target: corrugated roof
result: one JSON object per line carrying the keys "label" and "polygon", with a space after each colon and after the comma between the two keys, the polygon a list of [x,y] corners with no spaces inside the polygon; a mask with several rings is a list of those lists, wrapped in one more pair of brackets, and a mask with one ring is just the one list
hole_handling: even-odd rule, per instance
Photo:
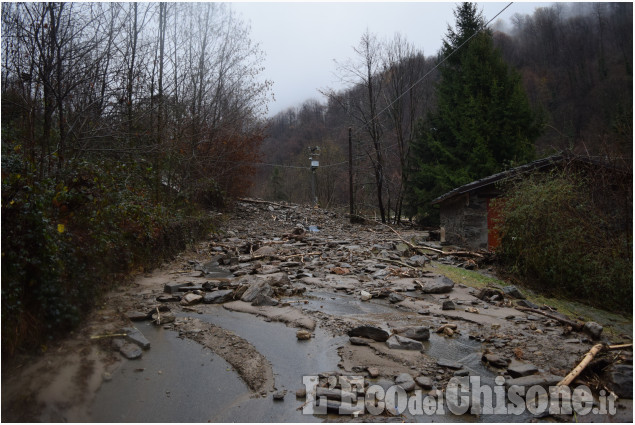
{"label": "corrugated roof", "polygon": [[607,166],[603,162],[580,156],[576,156],[570,153],[561,153],[541,159],[498,173],[489,176],[472,182],[459,187],[433,200],[430,204],[437,204],[458,195],[460,195],[479,188],[490,185],[507,178],[513,177],[533,171],[551,167],[566,160],[574,160],[602,166]]}

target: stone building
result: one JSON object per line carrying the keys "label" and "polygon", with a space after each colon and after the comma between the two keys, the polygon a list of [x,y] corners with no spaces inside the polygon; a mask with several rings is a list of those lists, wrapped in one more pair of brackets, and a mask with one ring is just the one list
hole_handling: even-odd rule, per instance
{"label": "stone building", "polygon": [[503,195],[500,183],[506,180],[516,178],[537,171],[546,171],[572,163],[584,164],[586,166],[607,168],[605,163],[587,157],[575,156],[569,153],[560,154],[537,160],[521,166],[492,175],[457,188],[432,201],[432,204],[438,204],[440,208],[440,224],[447,243],[475,250],[482,249],[494,249],[499,243],[494,227],[495,221],[499,214],[492,200]]}

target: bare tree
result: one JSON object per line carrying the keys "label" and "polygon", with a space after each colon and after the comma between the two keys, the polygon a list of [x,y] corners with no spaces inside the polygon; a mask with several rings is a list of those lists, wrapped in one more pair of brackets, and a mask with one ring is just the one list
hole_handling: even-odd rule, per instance
{"label": "bare tree", "polygon": [[400,221],[402,210],[410,143],[412,138],[416,121],[430,106],[432,99],[432,77],[426,73],[433,67],[426,63],[423,53],[419,51],[401,35],[397,33],[386,45],[382,59],[384,87],[383,96],[383,109],[389,119],[390,134],[393,138],[397,149],[387,149],[388,159],[388,164],[395,178],[388,191],[389,196],[394,195],[395,201],[394,208],[396,222]]}
{"label": "bare tree", "polygon": [[386,222],[386,209],[384,203],[384,184],[385,180],[384,169],[384,157],[382,145],[383,135],[383,128],[378,116],[380,99],[382,95],[381,61],[382,47],[374,35],[367,31],[361,37],[359,45],[354,48],[356,58],[338,66],[341,79],[354,85],[359,96],[352,96],[350,91],[347,96],[340,96],[332,90],[322,93],[340,104],[358,125],[358,131],[368,137],[368,143],[361,146],[372,167],[376,192],[376,203],[382,222]]}

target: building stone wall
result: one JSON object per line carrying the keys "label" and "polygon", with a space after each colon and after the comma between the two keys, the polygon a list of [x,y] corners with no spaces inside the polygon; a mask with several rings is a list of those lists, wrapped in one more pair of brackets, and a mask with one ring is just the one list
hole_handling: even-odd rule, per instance
{"label": "building stone wall", "polygon": [[440,212],[441,226],[445,228],[445,233],[446,241],[450,244],[472,249],[478,249],[482,248],[487,249],[488,241],[487,216],[487,198],[483,197],[479,197],[475,192],[460,195],[442,202],[440,206]]}

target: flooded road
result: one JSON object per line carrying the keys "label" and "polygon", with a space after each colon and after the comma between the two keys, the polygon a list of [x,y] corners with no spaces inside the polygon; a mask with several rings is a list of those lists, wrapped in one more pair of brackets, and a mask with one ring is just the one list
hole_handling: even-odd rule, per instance
{"label": "flooded road", "polygon": [[[96,395],[91,409],[92,421],[103,422],[309,422],[337,419],[337,415],[307,415],[301,410],[305,399],[296,399],[295,391],[304,387],[303,376],[314,376],[324,372],[337,370],[340,359],[337,349],[347,343],[348,336],[335,337],[318,327],[309,341],[297,341],[295,329],[282,323],[264,321],[253,315],[229,311],[220,306],[201,306],[199,314],[188,313],[178,314],[179,318],[193,318],[224,328],[249,341],[271,362],[275,381],[275,391],[286,391],[284,401],[274,401],[269,393],[264,398],[253,394],[231,365],[210,350],[189,339],[180,337],[177,331],[155,326],[148,322],[139,324],[138,329],[150,340],[152,348],[140,359],[122,364],[102,386]],[[472,375],[480,376],[484,383],[493,383],[495,375],[481,363],[481,344],[466,337],[449,339],[432,333],[429,341],[424,342],[424,352],[426,356],[458,362]],[[372,321],[373,316],[390,314],[395,322],[411,319],[413,314],[396,312],[390,306],[372,303],[359,304],[351,296],[319,293],[309,295],[316,301],[303,304],[303,308],[325,310],[319,306],[329,305],[326,311],[330,313],[355,316],[357,320]],[[402,419],[430,422],[444,420],[497,422],[504,420],[497,416],[412,415],[405,411]],[[370,385],[379,385],[388,389],[394,382],[381,378],[367,380]],[[530,416],[516,417],[520,421]]]}
{"label": "flooded road", "polygon": [[[222,230],[160,268],[139,276],[132,284],[113,290],[74,336],[3,381],[3,405],[21,405],[15,421],[146,422],[306,422],[331,421],[484,422],[573,421],[572,414],[530,413],[523,402],[521,411],[502,414],[478,414],[478,402],[450,412],[451,385],[476,377],[483,388],[483,404],[488,391],[506,392],[516,382],[537,391],[559,382],[597,342],[590,335],[565,327],[555,309],[526,311],[518,308],[520,300],[506,294],[498,284],[475,288],[446,278],[435,261],[412,250],[403,240],[418,241],[421,233],[402,230],[401,235],[377,223],[354,226],[330,211],[260,202],[240,204]],[[622,421],[632,419],[632,400],[622,391],[616,413],[578,416],[577,420]],[[605,365],[614,362],[632,371],[632,350],[626,349],[599,360]],[[592,407],[600,408],[607,395],[603,387],[593,386]],[[595,371],[575,383],[592,386],[598,379]],[[602,336],[602,342],[625,341],[629,334]],[[319,386],[304,386],[304,377],[319,377]],[[352,377],[361,377],[360,386],[350,387]],[[346,398],[357,398],[361,405],[348,405]],[[468,386],[465,394],[479,394],[478,390]],[[306,232],[311,225],[317,225],[319,232]]]}
{"label": "flooded road", "polygon": [[254,397],[247,386],[226,361],[195,342],[178,336],[178,332],[157,327],[149,323],[142,324],[138,327],[150,341],[153,347],[141,359],[125,363],[113,374],[111,381],[104,383],[95,398],[92,411],[94,421],[107,422],[298,422],[322,421],[317,416],[303,415],[302,410],[296,410],[302,402],[295,403],[295,391],[303,386],[302,375],[314,375],[323,371],[337,369],[338,357],[335,349],[345,338],[333,338],[318,329],[313,339],[304,343],[296,341],[296,330],[281,323],[267,323],[251,315],[227,311],[220,306],[212,306],[209,313],[192,315],[183,314],[227,329],[248,340],[271,361],[277,390],[287,390],[284,402],[274,402],[270,397]]}
{"label": "flooded road", "polygon": [[151,342],[152,348],[142,358],[122,364],[112,375],[112,379],[103,383],[95,398],[92,408],[92,419],[97,422],[206,422],[219,412],[241,400],[249,398],[250,392],[247,386],[232,370],[230,365],[221,358],[193,341],[179,339],[177,332],[160,329],[148,323],[137,326]]}

